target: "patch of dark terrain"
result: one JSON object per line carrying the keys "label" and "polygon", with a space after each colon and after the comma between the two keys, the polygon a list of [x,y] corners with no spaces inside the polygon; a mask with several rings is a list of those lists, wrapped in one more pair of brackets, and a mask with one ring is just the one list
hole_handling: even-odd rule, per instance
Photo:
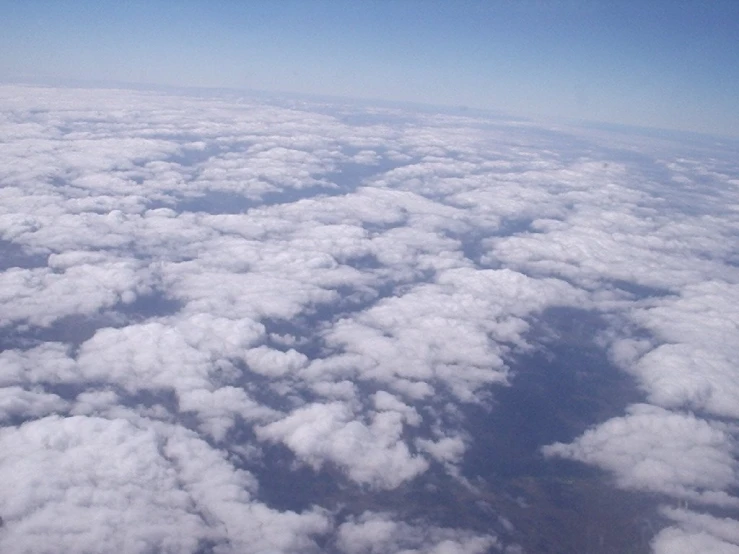
{"label": "patch of dark terrain", "polygon": [[653,495],[618,490],[605,472],[577,462],[543,457],[541,447],[556,442],[570,442],[594,425],[623,414],[626,406],[644,400],[633,379],[616,368],[609,360],[606,350],[596,339],[606,324],[598,314],[571,308],[550,308],[533,325],[529,338],[538,348],[516,360],[511,386],[495,390],[493,403],[490,407],[470,406],[463,409],[474,440],[463,462],[463,473],[474,485],[476,492],[458,492],[485,502],[508,517],[515,528],[511,537],[528,552],[557,553],[584,552],[649,552],[649,542],[659,526],[658,498]]}
{"label": "patch of dark terrain", "polygon": [[12,349],[27,349],[48,342],[60,342],[72,346],[72,353],[76,354],[78,347],[94,336],[97,331],[104,328],[119,328],[151,318],[172,315],[180,311],[181,305],[179,301],[168,298],[160,293],[138,296],[133,302],[127,303],[120,302],[111,308],[103,311],[91,314],[73,314],[64,316],[45,326],[18,325],[0,330],[0,351]]}
{"label": "patch of dark terrain", "polygon": [[[473,438],[461,466],[462,479],[453,476],[440,464],[433,461],[428,471],[393,490],[379,490],[353,484],[341,469],[328,462],[316,470],[298,460],[285,445],[261,443],[245,425],[241,439],[246,444],[258,444],[262,454],[259,462],[246,462],[244,467],[255,474],[260,483],[259,498],[275,509],[302,511],[318,505],[334,513],[336,525],[366,511],[390,513],[395,520],[493,534],[505,545],[519,545],[527,552],[559,554],[582,552],[647,554],[651,539],[667,522],[657,509],[665,498],[617,489],[608,473],[574,461],[543,457],[540,447],[557,441],[570,442],[594,424],[622,414],[627,405],[643,399],[631,378],[610,364],[605,348],[596,339],[607,324],[598,314],[569,308],[556,308],[545,311],[533,326],[529,341],[541,347],[518,356],[511,386],[494,388],[492,404],[461,406],[462,420],[438,422],[443,428],[465,429]],[[293,323],[272,324],[270,331],[302,335]],[[363,399],[381,388],[372,383],[358,383]],[[427,425],[435,420],[424,413],[424,424],[410,432],[427,437]],[[321,351],[317,344],[305,350],[313,359]],[[254,383],[261,396],[275,394]],[[333,552],[330,539],[326,544],[326,552]],[[266,404],[275,406],[276,397]]]}
{"label": "patch of dark terrain", "polygon": [[47,266],[48,254],[32,253],[26,250],[23,246],[11,241],[0,239],[0,272],[11,268],[28,269],[38,268]]}
{"label": "patch of dark terrain", "polygon": [[317,470],[302,462],[297,461],[293,453],[284,445],[280,444],[261,443],[261,459],[259,464],[249,464],[245,467],[256,476],[259,482],[258,498],[272,508],[282,511],[288,510],[299,511],[308,510],[317,505],[332,510],[337,508],[338,503],[342,502],[346,494],[346,488],[353,487],[340,470],[331,464],[324,464]]}
{"label": "patch of dark terrain", "polygon": [[459,241],[461,249],[465,257],[474,263],[476,267],[494,269],[502,268],[504,264],[492,263],[489,259],[491,252],[485,242],[494,237],[507,237],[531,232],[532,218],[503,218],[496,227],[480,228],[459,233],[451,232],[446,233],[446,236]]}
{"label": "patch of dark terrain", "polygon": [[177,212],[204,213],[212,215],[235,214],[246,214],[249,210],[296,202],[300,200],[311,199],[339,194],[332,185],[319,186],[317,185],[298,189],[289,188],[253,195],[241,192],[218,190],[211,190],[204,194],[199,194],[188,196],[176,196],[170,200],[151,202],[148,209],[161,208],[169,208]]}
{"label": "patch of dark terrain", "polygon": [[[174,417],[177,412],[178,402],[174,391],[167,389],[153,389],[130,392],[121,387],[102,382],[71,383],[41,382],[23,386],[24,390],[36,393],[52,394],[69,403],[66,407],[61,407],[57,413],[68,413],[74,403],[83,402],[75,407],[85,406],[85,401],[79,398],[81,394],[98,393],[115,393],[114,404],[108,405],[103,404],[97,405],[87,403],[85,415],[98,415],[105,414],[109,408],[117,409],[123,406],[136,409],[139,414],[143,411],[148,412],[149,417]],[[34,413],[27,414],[5,411],[3,422],[3,426],[18,426],[38,418]],[[196,428],[196,422],[193,417],[193,422],[188,428]],[[186,424],[192,423],[184,418]]]}
{"label": "patch of dark terrain", "polygon": [[[183,147],[178,153],[172,154],[165,159],[166,162],[173,163],[186,167],[195,167],[211,159],[227,153],[236,152],[235,148],[239,148],[244,151],[252,143],[232,144],[227,147],[217,144],[210,143],[203,148],[191,148]],[[173,140],[179,142],[190,141],[195,142],[201,139],[195,135],[175,134],[167,133],[155,133],[151,137],[163,140]]]}
{"label": "patch of dark terrain", "polygon": [[154,291],[149,294],[137,296],[133,302],[127,303],[119,303],[114,309],[121,314],[125,316],[128,321],[139,322],[150,318],[170,316],[179,312],[184,305],[182,301],[171,298],[159,291]]}
{"label": "patch of dark terrain", "polygon": [[324,176],[324,178],[338,185],[343,193],[354,192],[368,179],[380,175],[404,165],[403,163],[395,162],[386,158],[382,158],[373,164],[367,164],[352,162],[347,162],[339,164],[335,171],[328,172]]}
{"label": "patch of dark terrain", "polygon": [[335,289],[339,299],[330,311],[337,312],[333,319],[348,317],[353,314],[369,309],[378,301],[391,295],[393,291],[392,285],[385,284],[380,285],[376,288],[367,287],[339,286]]}
{"label": "patch of dark terrain", "polygon": [[228,550],[228,541],[224,539],[218,541],[209,539],[208,540],[202,539],[198,542],[198,545],[195,551],[195,554],[214,554],[220,551]]}
{"label": "patch of dark terrain", "polygon": [[74,352],[84,342],[92,337],[99,329],[109,327],[120,327],[124,325],[123,318],[118,314],[108,312],[89,315],[75,314],[62,317],[55,321],[51,325],[43,327],[24,325],[16,326],[12,329],[8,328],[0,336],[0,351],[14,349],[26,350],[48,342],[59,342],[69,344]]}
{"label": "patch of dark terrain", "polygon": [[239,214],[244,213],[250,209],[260,206],[263,203],[258,199],[237,192],[223,191],[209,191],[208,193],[195,196],[188,196],[176,198],[172,203],[151,204],[149,208],[162,207],[170,208],[179,213],[187,212],[204,213],[215,215],[222,214]]}
{"label": "patch of dark terrain", "polygon": [[267,318],[260,320],[266,331],[265,344],[272,348],[283,351],[293,349],[305,355],[312,360],[319,358],[325,354],[325,347],[319,333],[322,320],[318,318],[311,318],[304,314],[290,319]]}
{"label": "patch of dark terrain", "polygon": [[664,297],[673,294],[670,290],[619,279],[614,279],[609,283],[613,288],[624,292],[638,299]]}
{"label": "patch of dark terrain", "polygon": [[153,203],[149,207],[168,207],[179,213],[184,212],[206,213],[214,215],[225,214],[243,214],[252,209],[288,204],[303,200],[315,200],[325,197],[345,195],[356,191],[366,179],[385,172],[398,165],[388,160],[381,160],[378,164],[372,165],[349,163],[340,164],[336,169],[321,176],[321,180],[312,185],[299,188],[284,187],[277,183],[273,184],[274,190],[254,195],[239,191],[211,190],[204,194],[176,198],[172,203]]}
{"label": "patch of dark terrain", "polygon": [[305,309],[300,315],[289,320],[273,318],[268,318],[261,321],[265,328],[267,337],[265,343],[269,347],[284,351],[293,349],[305,355],[312,360],[317,360],[336,353],[336,349],[326,344],[324,340],[323,331],[330,329],[330,322],[334,322],[369,309],[385,299],[401,295],[405,284],[392,281],[383,281],[374,286],[353,287],[339,286],[335,289],[339,300],[333,305],[329,306],[320,304]]}
{"label": "patch of dark terrain", "polygon": [[234,359],[233,364],[240,374],[237,378],[230,377],[223,380],[223,385],[234,386],[244,389],[252,399],[260,405],[283,412],[288,412],[300,407],[312,399],[310,391],[303,388],[288,375],[283,377],[267,376],[252,371],[248,364]]}
{"label": "patch of dark terrain", "polygon": [[95,393],[110,392],[115,394],[117,398],[114,407],[124,406],[150,409],[160,406],[173,415],[178,412],[178,402],[176,392],[167,388],[157,388],[141,389],[134,391],[127,390],[120,386],[101,381],[86,381],[78,383],[42,383],[43,391],[55,394],[68,401],[75,401],[79,395],[87,393]]}
{"label": "patch of dark terrain", "polygon": [[[331,512],[337,527],[351,518],[360,516],[366,512],[392,514],[393,519],[413,525],[446,527],[502,536],[506,533],[506,526],[500,515],[489,506],[476,505],[467,489],[449,485],[449,476],[439,467],[433,468],[421,477],[392,490],[381,490],[360,486],[349,481],[341,469],[330,463],[325,463],[318,470],[297,461],[286,446],[278,444],[262,445],[262,458],[258,464],[248,464],[244,467],[255,475],[260,482],[258,498],[274,509],[300,512],[319,506]],[[324,552],[338,552],[330,536],[323,543]]]}
{"label": "patch of dark terrain", "polygon": [[530,476],[513,479],[506,484],[509,490],[519,492],[518,497],[504,496],[491,499],[490,503],[505,513],[515,528],[509,538],[521,545],[526,552],[565,554],[575,552],[607,554],[645,554],[651,552],[650,543],[656,533],[668,522],[658,511],[659,498],[655,496],[620,490],[614,487],[606,477],[596,475],[589,477],[581,475],[570,477],[542,477]]}

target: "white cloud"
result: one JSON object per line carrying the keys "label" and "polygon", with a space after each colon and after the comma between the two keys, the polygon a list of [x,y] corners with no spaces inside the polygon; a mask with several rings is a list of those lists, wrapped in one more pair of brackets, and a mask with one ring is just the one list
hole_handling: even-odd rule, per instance
{"label": "white cloud", "polygon": [[436,527],[427,528],[396,521],[390,514],[367,512],[340,525],[338,532],[337,545],[340,551],[346,554],[371,554],[389,552],[401,552],[409,554],[473,554],[489,552],[491,548],[499,546],[497,540],[491,535],[478,535],[468,532]]}
{"label": "white cloud", "polygon": [[[492,383],[506,383],[507,370],[503,357],[514,347],[525,348],[523,336],[529,330],[525,317],[550,305],[565,305],[577,302],[583,296],[563,282],[554,280],[535,280],[508,270],[475,270],[471,268],[459,268],[440,272],[435,282],[413,286],[407,293],[382,300],[357,316],[339,321],[326,333],[327,343],[342,350],[335,360],[318,360],[310,368],[319,375],[345,360],[347,366],[354,367],[359,379],[379,381],[399,392],[415,396],[407,384],[417,383],[446,388],[462,401],[474,401],[479,390]],[[424,396],[432,394],[433,388],[424,388],[418,391]]]}
{"label": "white cloud", "polygon": [[421,439],[417,440],[417,446],[421,449],[429,453],[433,458],[442,463],[449,464],[456,464],[462,459],[467,446],[463,438],[458,436],[452,437],[444,437],[436,441]]}
{"label": "white cloud", "polygon": [[97,264],[84,263],[84,253],[77,256],[66,254],[63,258],[50,256],[48,267],[31,269],[11,268],[0,274],[0,303],[3,313],[0,317],[0,326],[31,324],[37,326],[48,326],[62,317],[72,315],[91,315],[103,309],[112,307],[119,303],[128,304],[134,301],[138,296],[151,290],[145,273],[139,264],[129,260],[115,261],[110,260]]}
{"label": "white cloud", "polygon": [[708,552],[719,554],[735,554],[739,553],[739,545],[722,540],[707,532],[703,531],[688,532],[678,528],[669,527],[659,532],[652,543],[652,547],[655,554],[702,554]]}
{"label": "white cloud", "polygon": [[47,552],[50,546],[66,551],[139,552],[145,549],[155,549],[167,552],[191,552],[196,550],[198,539],[210,535],[206,524],[178,483],[177,476],[169,461],[160,454],[155,434],[122,421],[115,422],[81,417],[60,418],[54,417],[31,422],[19,428],[3,429],[0,433],[1,455],[3,471],[0,476],[1,510],[5,524],[0,542],[4,551]]}
{"label": "white cloud", "polygon": [[[531,322],[554,305],[599,312],[607,329],[598,337],[619,367],[633,375],[649,401],[587,431],[569,445],[553,444],[544,450],[611,470],[620,485],[707,504],[736,505],[735,424],[739,393],[734,367],[737,353],[736,161],[733,151],[641,139],[637,143],[580,129],[557,130],[484,119],[286,100],[269,101],[114,90],[86,90],[1,86],[0,94],[0,241],[15,252],[0,275],[0,368],[2,441],[18,450],[0,453],[4,550],[38,550],[51,543],[74,551],[101,544],[119,551],[195,551],[202,539],[219,552],[320,550],[312,538],[316,533],[346,552],[481,552],[501,546],[491,537],[373,512],[352,516],[337,528],[319,506],[296,514],[260,503],[257,478],[232,463],[257,464],[265,442],[285,444],[301,461],[316,468],[331,463],[348,479],[340,485],[376,488],[389,495],[440,465],[458,477],[466,451],[477,438],[460,416],[462,403],[488,403],[498,385],[511,385],[516,356],[540,347]],[[653,539],[656,552],[736,551],[732,523],[697,512],[666,511],[672,523]],[[126,505],[126,517],[95,517]],[[31,466],[16,482],[8,476]]]}
{"label": "white cloud", "polygon": [[245,355],[245,359],[251,371],[264,375],[278,377],[286,374],[293,373],[305,366],[308,362],[308,357],[292,349],[285,352],[269,348],[264,345],[248,350]]}
{"label": "white cloud", "polygon": [[14,417],[26,419],[26,418],[39,417],[54,413],[63,413],[67,411],[68,405],[62,398],[55,394],[51,393],[47,393],[42,390],[26,390],[18,386],[0,388],[0,421],[5,421]]}
{"label": "white cloud", "polygon": [[567,457],[600,466],[613,472],[621,485],[630,488],[658,492],[677,497],[694,499],[701,502],[739,506],[739,499],[730,496],[728,491],[739,482],[739,466],[735,460],[730,429],[718,423],[706,421],[689,414],[677,413],[647,405],[633,405],[625,416],[611,419],[586,432],[571,444],[558,443],[544,447],[544,454]]}
{"label": "white cloud", "polygon": [[412,426],[418,426],[421,422],[421,417],[416,409],[404,403],[397,397],[385,391],[379,391],[372,396],[374,406],[377,411],[385,411],[396,412],[403,415],[407,423]]}
{"label": "white cloud", "polygon": [[260,422],[274,419],[280,415],[273,410],[256,402],[241,388],[226,386],[214,390],[198,389],[183,391],[178,395],[179,407],[180,412],[195,412],[201,421],[200,429],[215,440],[221,442],[226,438],[226,434],[236,423],[235,416],[240,416],[247,422]]}
{"label": "white cloud", "polygon": [[686,509],[670,508],[662,508],[662,514],[680,526],[678,527],[668,528],[659,533],[654,542],[656,553],[670,552],[669,548],[673,547],[678,551],[695,551],[694,547],[704,543],[702,552],[739,552],[739,527],[733,519],[716,517],[706,514],[697,513]]}
{"label": "white cloud", "polygon": [[74,359],[70,357],[68,346],[61,343],[47,342],[25,351],[19,350],[7,350],[0,353],[0,384],[6,386],[18,384],[27,384],[77,382],[79,378],[79,372]]}
{"label": "white cloud", "polygon": [[377,412],[367,424],[358,419],[346,404],[335,402],[328,404],[314,404],[296,410],[286,417],[267,425],[256,428],[258,437],[264,440],[284,442],[302,460],[317,469],[325,462],[331,462],[346,470],[351,480],[379,488],[391,489],[427,470],[428,463],[421,456],[412,453],[401,439],[403,414],[395,411]]}
{"label": "white cloud", "polygon": [[665,407],[685,407],[696,410],[704,410],[720,416],[739,417],[739,381],[735,377],[735,361],[739,353],[739,343],[735,340],[739,332],[739,285],[720,281],[708,281],[684,287],[679,298],[671,298],[635,312],[633,320],[651,330],[664,343],[649,351],[627,368],[636,374],[648,392],[652,401]]}
{"label": "white cloud", "polygon": [[5,523],[0,543],[6,551],[47,551],[49,545],[69,551],[133,553],[154,550],[165,552],[195,552],[202,540],[216,543],[218,552],[267,551],[277,552],[315,551],[316,547],[310,536],[328,531],[328,518],[317,510],[303,514],[277,512],[251,499],[257,485],[252,476],[231,466],[222,455],[191,433],[164,427],[156,428],[142,420],[136,423],[125,421],[75,416],[66,418],[50,417],[0,431],[1,459],[5,470],[0,477],[0,508]]}

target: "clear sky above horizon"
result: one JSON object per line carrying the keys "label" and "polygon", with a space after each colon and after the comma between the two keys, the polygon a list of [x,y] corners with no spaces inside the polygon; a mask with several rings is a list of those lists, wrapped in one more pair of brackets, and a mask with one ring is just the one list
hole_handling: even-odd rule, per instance
{"label": "clear sky above horizon", "polygon": [[516,115],[558,117],[739,136],[739,1],[619,1],[578,0],[564,1],[370,1],[366,2],[292,1],[210,2],[190,0],[176,2],[42,1],[15,2],[0,0],[3,16],[0,38],[0,80],[7,82],[38,81],[78,81],[251,89],[332,95],[500,110]]}

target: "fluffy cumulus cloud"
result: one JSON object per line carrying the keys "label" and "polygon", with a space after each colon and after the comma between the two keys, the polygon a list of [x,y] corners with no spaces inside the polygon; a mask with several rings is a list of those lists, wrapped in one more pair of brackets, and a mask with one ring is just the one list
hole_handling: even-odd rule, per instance
{"label": "fluffy cumulus cloud", "polygon": [[667,508],[662,511],[664,516],[681,524],[681,528],[674,527],[665,529],[656,536],[653,543],[655,552],[659,554],[673,552],[680,554],[698,552],[713,552],[729,554],[739,552],[739,528],[733,519],[700,514],[685,509]]}
{"label": "fluffy cumulus cloud", "polygon": [[640,376],[654,403],[667,407],[680,407],[703,411],[719,416],[739,418],[739,380],[736,375],[735,360],[738,353],[735,340],[739,329],[739,287],[737,283],[715,280],[688,285],[682,289],[679,298],[661,302],[635,311],[634,320],[652,332],[659,341],[657,345],[627,366]]}
{"label": "fluffy cumulus cloud", "polygon": [[[737,468],[739,263],[734,246],[739,215],[739,173],[731,145],[606,134],[595,129],[541,128],[527,122],[275,97],[270,99],[4,85],[0,92],[0,545],[7,552],[344,552],[469,553],[520,552],[526,533],[478,496],[485,487],[465,473],[467,456],[486,435],[467,425],[466,410],[493,410],[503,387],[516,387],[520,358],[545,359],[553,337],[540,335],[551,313],[593,313],[603,323],[593,341],[640,389],[643,400],[569,440],[539,444],[549,461],[561,457],[601,467],[614,476],[617,487],[658,495],[665,524],[650,537],[654,552],[736,552]],[[413,497],[445,489],[476,506],[490,524],[411,504]]]}
{"label": "fluffy cumulus cloud", "polygon": [[[182,429],[153,426],[145,421],[78,416],[67,417],[49,416],[12,428],[3,429],[0,441],[3,446],[2,462],[4,471],[0,480],[4,526],[0,540],[4,551],[47,552],[58,550],[81,552],[181,552],[196,551],[205,544],[213,544],[216,551],[309,551],[316,548],[311,536],[326,531],[328,518],[319,512],[301,514],[276,512],[250,499],[256,485],[251,475],[233,468],[224,456],[195,435]],[[230,526],[235,527],[230,534],[223,531]]]}
{"label": "fluffy cumulus cloud", "polygon": [[258,436],[266,440],[282,441],[292,449],[299,457],[315,467],[328,460],[346,468],[350,478],[358,483],[392,489],[424,471],[428,465],[422,457],[411,455],[406,445],[400,440],[403,427],[403,413],[390,410],[376,413],[369,424],[362,423],[343,403],[316,404],[297,410],[285,418],[257,429]]}
{"label": "fluffy cumulus cloud", "polygon": [[480,536],[445,528],[432,527],[425,528],[393,520],[388,514],[366,512],[340,525],[338,530],[337,541],[340,551],[349,554],[368,554],[384,552],[402,552],[410,554],[479,554],[489,551],[491,547],[497,546],[497,541],[491,536]]}
{"label": "fluffy cumulus cloud", "polygon": [[739,499],[729,496],[722,491],[736,484],[739,473],[739,464],[735,459],[730,428],[711,424],[690,414],[677,413],[646,405],[633,405],[626,416],[612,419],[587,432],[571,444],[555,444],[544,447],[545,454],[564,456],[603,466],[615,472],[624,487],[657,491],[675,496],[722,504],[739,505]]}

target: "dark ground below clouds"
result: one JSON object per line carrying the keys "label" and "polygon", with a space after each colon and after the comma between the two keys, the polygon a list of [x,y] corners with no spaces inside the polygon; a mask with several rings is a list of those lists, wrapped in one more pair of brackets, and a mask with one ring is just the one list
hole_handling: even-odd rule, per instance
{"label": "dark ground below clouds", "polygon": [[604,325],[597,315],[581,310],[556,308],[545,311],[534,326],[530,340],[542,346],[515,361],[512,386],[494,388],[492,405],[462,407],[472,441],[461,468],[468,485],[451,477],[436,463],[424,475],[392,491],[364,490],[348,482],[338,469],[326,466],[317,472],[296,462],[285,446],[265,446],[262,470],[250,469],[258,475],[261,499],[277,509],[302,510],[316,504],[337,512],[337,523],[367,510],[393,513],[399,521],[416,521],[498,535],[504,544],[519,544],[529,553],[571,554],[576,553],[649,553],[651,539],[665,524],[658,512],[658,496],[618,490],[606,473],[577,462],[542,457],[540,447],[557,441],[570,442],[592,425],[623,414],[627,405],[643,400],[631,378],[611,365],[603,348],[595,343],[595,335]]}
{"label": "dark ground below clouds", "polygon": [[650,541],[664,523],[657,511],[659,499],[654,495],[618,490],[605,472],[577,462],[542,457],[541,446],[555,442],[570,442],[593,425],[623,414],[627,405],[643,400],[632,378],[615,368],[609,361],[603,348],[595,343],[596,334],[604,325],[597,315],[582,310],[555,308],[545,312],[532,331],[532,343],[544,331],[547,337],[542,348],[518,360],[511,386],[495,391],[493,408],[488,412],[475,406],[464,411],[475,439],[465,457],[463,473],[479,491],[473,495],[510,521],[515,526],[510,538],[527,552],[546,553],[650,553]]}
{"label": "dark ground below clouds", "polygon": [[[533,322],[529,341],[539,347],[515,360],[511,387],[494,387],[490,406],[462,406],[465,430],[473,437],[460,470],[471,486],[449,476],[438,464],[416,479],[392,491],[365,490],[349,482],[337,468],[327,465],[318,472],[298,463],[285,445],[263,445],[262,460],[245,460],[245,468],[255,473],[260,483],[259,498],[275,509],[301,511],[315,504],[337,512],[337,523],[367,510],[393,513],[399,521],[416,521],[498,535],[504,543],[520,544],[528,553],[649,553],[649,542],[664,523],[656,510],[660,498],[615,489],[609,475],[578,462],[544,458],[540,453],[541,446],[559,441],[570,442],[591,426],[623,413],[626,406],[642,400],[633,380],[610,364],[603,348],[595,343],[596,333],[605,326],[598,315],[582,310],[557,308],[547,310]],[[44,331],[25,337],[37,340],[64,340],[74,345],[112,321],[100,316],[66,319]],[[127,307],[128,314],[118,314],[124,320],[144,313],[177,311],[176,303],[154,296]],[[230,437],[237,445],[256,441],[249,426],[239,425],[240,432]],[[276,327],[269,330],[303,334],[304,329]],[[306,346],[310,357],[319,355],[320,345]],[[323,547],[331,553],[330,539]],[[63,397],[75,395],[59,390]],[[259,382],[250,383],[260,391]],[[11,333],[16,344],[20,337]],[[213,549],[204,545],[203,553]]]}

